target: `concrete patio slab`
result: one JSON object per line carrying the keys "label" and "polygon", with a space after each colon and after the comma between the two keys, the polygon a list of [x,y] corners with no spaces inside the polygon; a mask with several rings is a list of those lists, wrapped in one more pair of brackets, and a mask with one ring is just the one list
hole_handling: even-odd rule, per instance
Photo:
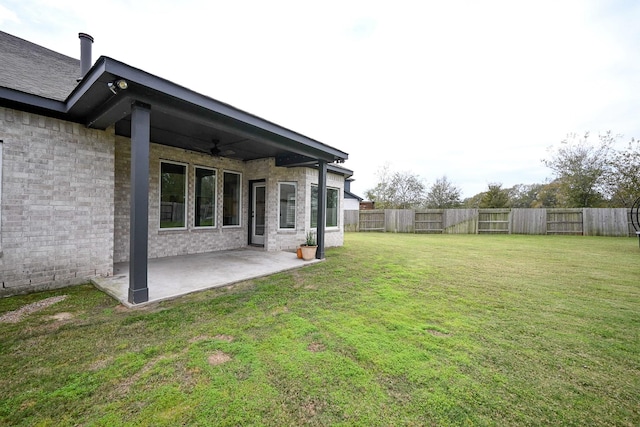
{"label": "concrete patio slab", "polygon": [[202,290],[229,285],[239,282],[269,275],[314,264],[322,260],[303,261],[297,258],[296,254],[291,252],[269,252],[252,248],[241,249],[154,259],[148,260],[148,279],[149,301],[142,304],[129,304],[128,299],[129,275],[129,263],[114,264],[114,275],[110,277],[92,279],[93,284],[99,289],[110,295],[128,307],[139,307],[147,304],[177,297]]}

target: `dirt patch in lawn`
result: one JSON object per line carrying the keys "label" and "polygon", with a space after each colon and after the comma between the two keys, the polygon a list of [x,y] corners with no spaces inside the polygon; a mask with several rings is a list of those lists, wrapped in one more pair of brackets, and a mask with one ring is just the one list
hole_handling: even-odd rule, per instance
{"label": "dirt patch in lawn", "polygon": [[271,312],[272,317],[273,316],[276,316],[284,313],[288,313],[289,311],[289,310],[287,306],[285,306],[277,308]]}
{"label": "dirt patch in lawn", "polygon": [[228,342],[233,342],[235,338],[234,336],[223,334],[218,334],[212,337],[207,335],[199,335],[192,338],[187,342],[191,343],[195,343],[203,341],[214,340]]}
{"label": "dirt patch in lawn", "polygon": [[291,273],[291,275],[294,281],[294,288],[298,289],[299,288],[304,284],[304,280],[300,274],[297,270],[293,270]]}
{"label": "dirt patch in lawn", "polygon": [[316,342],[312,342],[307,348],[308,350],[312,352],[321,352],[326,350],[326,346],[324,344]]}
{"label": "dirt patch in lawn", "polygon": [[432,329],[427,329],[426,332],[434,336],[441,337],[448,337],[452,335],[449,333],[444,332]]}
{"label": "dirt patch in lawn", "polygon": [[35,312],[42,310],[67,298],[67,295],[62,295],[60,296],[52,297],[41,300],[34,303],[29,304],[25,305],[20,308],[16,310],[5,313],[0,317],[0,322],[7,323],[17,323],[21,321],[24,317]]}
{"label": "dirt patch in lawn", "polygon": [[321,412],[322,412],[327,403],[314,400],[303,403],[301,407],[303,419],[309,422]]}
{"label": "dirt patch in lawn", "polygon": [[98,371],[104,369],[112,362],[113,358],[111,357],[107,357],[96,360],[88,366],[88,370],[91,371]]}
{"label": "dirt patch in lawn", "polygon": [[189,339],[188,343],[195,343],[203,341],[206,341],[211,339],[211,337],[206,335],[199,335]]}
{"label": "dirt patch in lawn", "polygon": [[62,321],[69,320],[75,317],[73,313],[67,312],[61,312],[55,314],[51,316],[49,316],[50,319],[56,321]]}
{"label": "dirt patch in lawn", "polygon": [[221,351],[216,351],[208,357],[208,361],[210,365],[214,366],[222,364],[227,362],[231,360],[231,357],[227,354]]}
{"label": "dirt patch in lawn", "polygon": [[128,312],[132,310],[122,304],[119,304],[114,307],[114,311],[119,313]]}

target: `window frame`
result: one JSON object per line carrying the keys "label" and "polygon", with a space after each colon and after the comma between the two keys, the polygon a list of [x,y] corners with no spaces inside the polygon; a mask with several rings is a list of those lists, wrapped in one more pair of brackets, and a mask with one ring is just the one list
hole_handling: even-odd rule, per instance
{"label": "window frame", "polygon": [[[222,208],[222,222],[221,224],[222,228],[238,228],[242,227],[242,200],[243,194],[242,190],[243,180],[242,173],[240,172],[229,170],[223,170],[222,177],[222,191],[223,195]],[[229,224],[225,225],[225,187],[225,178],[226,174],[233,174],[239,176],[238,195],[238,224]]]}
{"label": "window frame", "polygon": [[[327,195],[327,203],[325,207],[328,211],[329,207],[328,200],[329,200],[328,193],[330,190],[336,192],[336,214],[335,218],[336,222],[335,225],[331,225],[325,224],[326,228],[339,228],[340,224],[340,189],[335,187],[326,187]],[[329,215],[325,211],[325,218],[327,222],[329,219]]]}
{"label": "window frame", "polygon": [[[188,191],[189,173],[188,175],[189,165],[186,163],[162,159],[161,161],[160,159],[158,196],[159,197],[158,204],[159,211],[158,224],[158,230],[164,231],[167,230],[186,230],[188,225]],[[162,164],[171,164],[184,167],[184,226],[178,227],[162,227]]]}
{"label": "window frame", "polygon": [[[218,172],[217,168],[195,165],[194,166],[194,171],[193,175],[194,179],[193,192],[193,229],[213,229],[217,228],[218,224],[217,219],[218,211],[217,213],[218,203]],[[197,191],[198,169],[212,171],[214,179],[214,186],[212,198],[213,202],[213,225],[197,225],[196,222],[197,216],[196,212],[197,208],[198,196]]]}
{"label": "window frame", "polygon": [[[296,230],[297,224],[297,205],[298,201],[297,192],[297,182],[287,181],[278,182],[278,231],[287,231]],[[293,227],[282,227],[282,186],[284,185],[293,186],[294,201],[293,210]],[[291,209],[288,205],[286,209]]]}
{"label": "window frame", "polygon": [[[337,192],[337,196],[336,201],[337,204],[336,209],[336,225],[328,225],[327,222],[329,220],[329,216],[326,213],[327,209],[329,209],[328,202],[325,208],[325,229],[339,229],[340,225],[340,188],[327,186],[325,191],[329,192],[331,190]],[[316,194],[318,194],[318,184],[311,184],[310,195],[310,227],[313,229],[317,229],[317,224],[313,225],[314,218],[313,211],[313,188],[316,187]],[[317,206],[317,200],[316,203]]]}

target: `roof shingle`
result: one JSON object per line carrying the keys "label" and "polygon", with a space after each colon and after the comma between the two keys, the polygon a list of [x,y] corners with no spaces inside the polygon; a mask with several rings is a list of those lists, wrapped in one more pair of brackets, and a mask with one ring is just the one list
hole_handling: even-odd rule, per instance
{"label": "roof shingle", "polygon": [[77,84],[77,79],[80,75],[80,61],[45,48],[4,32],[0,31],[0,51],[2,59],[0,63],[0,87],[3,87],[59,101],[64,101]]}

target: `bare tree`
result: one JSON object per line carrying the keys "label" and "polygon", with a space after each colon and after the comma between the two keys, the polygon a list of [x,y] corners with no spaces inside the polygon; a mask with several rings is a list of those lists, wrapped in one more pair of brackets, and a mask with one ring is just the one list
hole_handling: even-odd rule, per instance
{"label": "bare tree", "polygon": [[599,143],[593,144],[588,140],[589,132],[582,137],[575,134],[571,134],[561,142],[559,147],[549,149],[550,153],[550,159],[543,159],[543,163],[554,171],[569,207],[596,207],[601,205],[607,191],[605,177],[610,168],[609,156],[613,144],[618,137],[613,135],[609,132],[599,135]]}
{"label": "bare tree", "polygon": [[378,172],[378,182],[374,188],[366,191],[365,196],[370,200],[375,202],[377,208],[391,208],[404,209],[417,207],[423,203],[424,198],[425,186],[421,178],[417,175],[410,172],[391,172],[388,162],[380,168]]}
{"label": "bare tree", "polygon": [[391,181],[391,175],[389,163],[386,163],[377,170],[378,182],[374,188],[365,191],[365,197],[369,200],[375,202],[377,208],[383,209],[391,207],[392,200]]}
{"label": "bare tree", "polygon": [[619,207],[630,207],[636,198],[640,197],[640,141],[632,138],[625,150],[615,151],[611,157],[609,163],[609,168],[605,175],[605,180],[611,199],[611,205]]}
{"label": "bare tree", "polygon": [[395,172],[392,177],[391,182],[391,186],[393,190],[392,204],[394,208],[401,209],[405,209],[414,208],[420,206],[424,201],[425,186],[421,178],[417,175],[410,172]]}

